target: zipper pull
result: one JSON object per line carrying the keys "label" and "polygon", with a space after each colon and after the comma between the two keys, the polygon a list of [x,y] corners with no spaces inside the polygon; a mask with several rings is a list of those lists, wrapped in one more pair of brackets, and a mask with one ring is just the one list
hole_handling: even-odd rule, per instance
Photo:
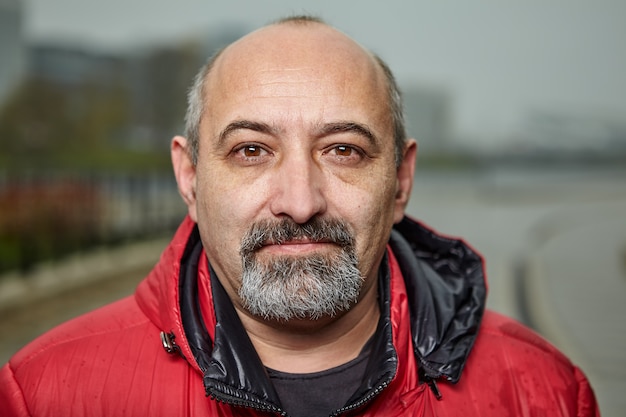
{"label": "zipper pull", "polygon": [[160,335],[161,339],[163,348],[168,354],[179,353],[182,357],[182,353],[179,346],[175,342],[175,335],[173,332],[167,333],[161,330]]}
{"label": "zipper pull", "polygon": [[426,382],[435,396],[437,400],[441,400],[442,399],[442,395],[437,385],[437,384],[436,380],[431,378],[427,378]]}

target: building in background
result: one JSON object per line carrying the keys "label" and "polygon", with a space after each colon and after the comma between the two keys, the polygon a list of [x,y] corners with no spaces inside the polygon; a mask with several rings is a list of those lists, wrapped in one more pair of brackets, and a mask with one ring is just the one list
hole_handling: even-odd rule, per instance
{"label": "building in background", "polygon": [[534,111],[527,114],[523,122],[520,135],[528,148],[538,151],[557,153],[570,153],[579,154],[583,153],[606,154],[613,154],[617,152],[623,154],[626,150],[626,122],[617,118],[612,118],[605,115],[599,115],[588,112],[583,114],[564,111],[552,110],[554,111]]}
{"label": "building in background", "polygon": [[40,79],[68,88],[90,81],[105,86],[109,86],[122,75],[125,60],[118,54],[109,54],[100,52],[83,47],[76,46],[69,44],[47,43],[38,43],[28,46],[28,77]]}
{"label": "building in background", "polygon": [[24,73],[25,59],[25,44],[22,35],[23,9],[22,11],[23,2],[19,0],[0,0],[0,107],[19,84]]}
{"label": "building in background", "polygon": [[115,120],[108,120],[109,127],[116,127],[102,139],[110,145],[141,152],[166,149],[172,136],[182,133],[186,108],[186,94],[197,71],[209,55],[240,36],[242,32],[232,30],[228,32],[211,32],[201,39],[184,41],[168,45],[132,45],[123,50],[114,52],[90,48],[81,44],[41,42],[28,45],[24,80],[59,91],[66,99],[56,105],[65,107],[64,114],[69,114],[73,120],[86,120],[91,117],[101,122],[116,112]]}

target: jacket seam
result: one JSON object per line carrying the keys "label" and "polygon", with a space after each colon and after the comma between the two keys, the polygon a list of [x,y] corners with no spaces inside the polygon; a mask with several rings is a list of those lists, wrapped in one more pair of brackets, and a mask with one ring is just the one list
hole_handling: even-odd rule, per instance
{"label": "jacket seam", "polygon": [[95,336],[99,336],[107,334],[112,334],[126,331],[130,329],[142,326],[148,323],[154,325],[149,319],[144,317],[142,322],[138,323],[113,330],[103,330],[85,335],[83,335],[69,339],[65,339],[52,343],[48,343],[41,348],[22,359],[16,364],[14,372],[17,372],[22,366],[26,365],[37,357],[54,348],[75,342],[81,340],[87,339]]}
{"label": "jacket seam", "polygon": [[8,369],[9,369],[11,373],[11,377],[14,382],[16,387],[19,389],[20,397],[23,407],[26,411],[28,416],[32,416],[33,415],[29,407],[24,394],[24,391],[21,385],[16,376],[16,373],[17,369],[14,369],[13,365],[9,362],[8,365]]}

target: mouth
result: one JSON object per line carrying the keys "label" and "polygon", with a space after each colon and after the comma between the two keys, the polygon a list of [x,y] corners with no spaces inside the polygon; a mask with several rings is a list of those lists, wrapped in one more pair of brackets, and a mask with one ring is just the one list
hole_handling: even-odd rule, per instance
{"label": "mouth", "polygon": [[329,239],[314,240],[307,237],[297,237],[287,240],[278,242],[272,241],[263,242],[263,243],[256,253],[264,253],[288,255],[306,254],[306,253],[330,250],[333,248],[337,248],[338,245]]}

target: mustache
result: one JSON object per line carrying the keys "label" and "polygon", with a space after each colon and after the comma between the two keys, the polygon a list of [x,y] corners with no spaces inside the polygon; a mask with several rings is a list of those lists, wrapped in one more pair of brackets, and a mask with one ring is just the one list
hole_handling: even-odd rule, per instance
{"label": "mustache", "polygon": [[316,217],[303,224],[299,224],[289,218],[285,218],[280,220],[266,220],[253,223],[249,230],[243,237],[241,247],[241,254],[245,256],[250,254],[264,246],[270,244],[282,244],[289,241],[301,239],[306,239],[312,242],[330,242],[342,247],[349,247],[354,245],[354,238],[350,228],[344,221],[338,219],[328,218],[318,218]]}

